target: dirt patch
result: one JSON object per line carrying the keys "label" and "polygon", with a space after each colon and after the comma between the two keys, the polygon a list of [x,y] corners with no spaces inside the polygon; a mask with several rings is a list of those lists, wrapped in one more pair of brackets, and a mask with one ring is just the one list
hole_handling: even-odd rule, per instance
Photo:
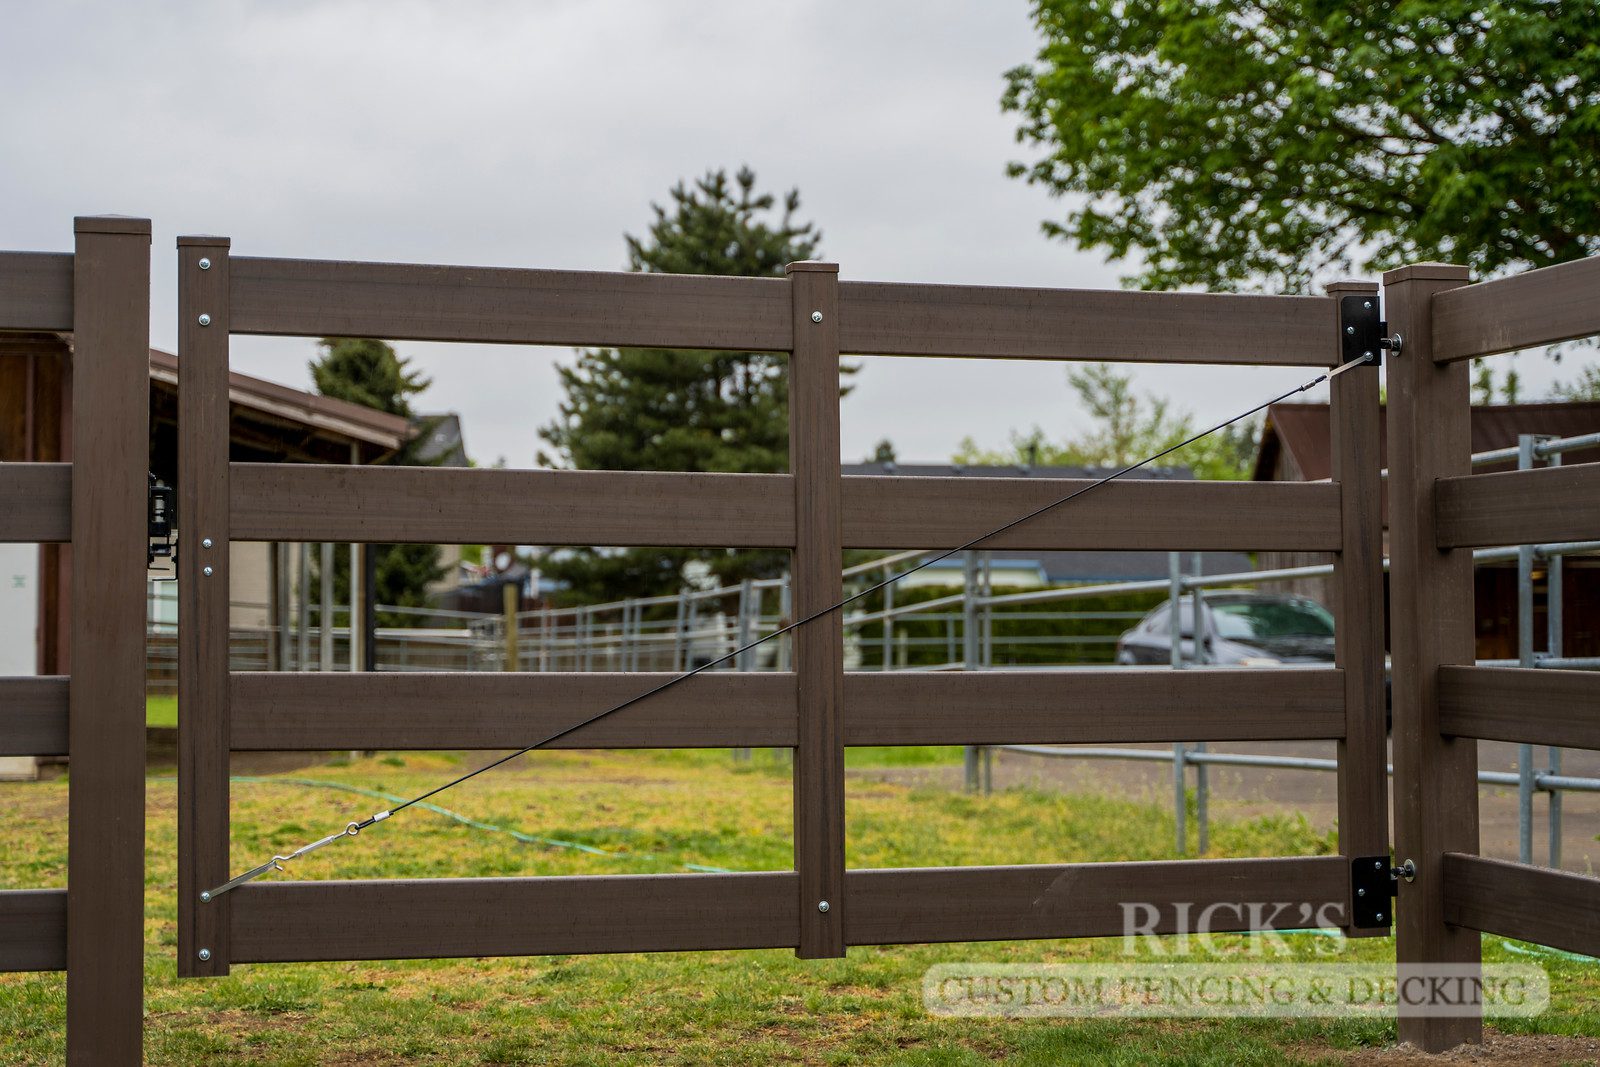
{"label": "dirt patch", "polygon": [[1525,1067],[1560,1067],[1600,1063],[1600,1038],[1534,1034],[1507,1034],[1486,1028],[1483,1045],[1470,1045],[1434,1055],[1427,1054],[1408,1044],[1384,1048],[1344,1052],[1306,1045],[1294,1050],[1309,1059],[1329,1058],[1358,1067],[1388,1067],[1392,1065],[1447,1065],[1460,1064],[1483,1065],[1521,1065]]}

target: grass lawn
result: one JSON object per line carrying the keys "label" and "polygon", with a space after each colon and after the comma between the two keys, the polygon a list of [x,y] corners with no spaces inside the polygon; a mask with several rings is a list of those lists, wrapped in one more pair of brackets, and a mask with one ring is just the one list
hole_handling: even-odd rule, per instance
{"label": "grass lawn", "polygon": [[177,727],[177,696],[146,695],[147,726]]}
{"label": "grass lawn", "polygon": [[[782,951],[236,967],[229,979],[175,979],[175,785],[158,776],[148,786],[147,1055],[151,1064],[701,1064],[833,1063],[962,1064],[1265,1064],[1336,1062],[1348,1052],[1394,1042],[1394,1024],[1382,1021],[1018,1021],[939,1019],[924,1014],[919,991],[922,972],[937,962],[1063,962],[1123,959],[1120,939],[854,949],[844,961],[801,961]],[[461,815],[537,837],[532,843],[418,810],[301,861],[284,878],[417,877],[786,869],[790,864],[791,788],[786,768],[767,752],[735,765],[726,752],[602,753],[538,753],[438,798]],[[1099,798],[1012,791],[980,798],[852,778],[849,789],[849,862],[856,867],[1171,858],[1171,818],[1157,808]],[[477,756],[409,753],[303,770],[286,779],[240,779],[233,789],[233,866],[242,869],[377,810],[383,803],[314,782],[407,796],[440,782]],[[0,784],[0,884],[7,888],[64,885],[67,782]],[[63,1054],[64,980],[61,975],[0,975],[0,1063],[58,1064]],[[1600,964],[1546,957],[1556,1005],[1546,1017],[1502,1025],[1504,1030],[1600,1035]],[[1333,841],[1292,818],[1213,825],[1212,842],[1217,855],[1317,854],[1331,850]],[[1294,955],[1354,961],[1392,960],[1392,941],[1287,935]],[[1485,940],[1486,958],[1519,962],[1535,959],[1494,938]],[[1218,948],[1237,952],[1248,939],[1220,936]],[[950,753],[931,749],[921,759],[942,762]]]}

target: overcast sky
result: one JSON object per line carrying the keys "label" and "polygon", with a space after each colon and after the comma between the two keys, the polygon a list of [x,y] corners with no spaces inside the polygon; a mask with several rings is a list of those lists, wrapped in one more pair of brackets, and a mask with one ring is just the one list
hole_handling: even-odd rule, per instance
{"label": "overcast sky", "polygon": [[[1126,269],[1042,236],[1038,224],[1063,206],[1003,173],[1021,151],[998,104],[1005,69],[1032,58],[1037,46],[1024,2],[863,2],[364,2],[44,3],[4,0],[6,31],[0,43],[0,248],[69,249],[73,215],[112,212],[154,219],[153,343],[175,345],[174,237],[182,232],[230,235],[236,254],[621,270],[624,233],[641,234],[672,184],[715,167],[753,166],[767,188],[798,188],[844,278],[1111,288]],[[893,439],[903,461],[946,459],[964,435],[999,446],[1011,428],[1041,424],[1054,439],[1072,432],[1081,419],[1058,363],[871,359],[843,407],[844,458],[861,459],[881,436]],[[553,417],[559,398],[555,366],[570,350],[400,344],[435,381],[421,406],[460,411],[473,457],[532,466],[537,427]],[[1139,381],[1211,421],[1302,380],[1303,370],[1144,368]],[[235,338],[233,368],[305,388],[312,341]],[[1521,360],[1535,387],[1553,375],[1543,359]]]}

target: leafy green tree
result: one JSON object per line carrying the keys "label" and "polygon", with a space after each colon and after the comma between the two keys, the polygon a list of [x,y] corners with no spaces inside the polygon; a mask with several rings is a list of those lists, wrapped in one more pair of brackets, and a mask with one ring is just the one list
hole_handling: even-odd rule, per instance
{"label": "leafy green tree", "polygon": [[[1121,468],[1171,448],[1198,432],[1191,413],[1174,410],[1168,400],[1134,391],[1132,376],[1104,363],[1084,365],[1068,371],[1068,380],[1090,420],[1085,431],[1058,444],[1049,441],[1043,429],[1036,426],[1026,433],[1013,430],[1008,449],[981,449],[971,437],[964,438],[952,460],[965,464],[1056,465]],[[1158,465],[1189,466],[1198,478],[1226,480],[1249,478],[1253,466],[1259,421],[1245,420],[1182,448],[1160,461]]]}
{"label": "leafy green tree", "polygon": [[[413,433],[388,463],[405,466],[432,465],[418,450],[432,428],[430,420],[417,420],[410,400],[427,389],[432,382],[408,366],[410,361],[399,357],[389,343],[369,338],[323,338],[319,343],[320,356],[309,365],[319,393],[411,419]],[[437,545],[422,544],[383,544],[368,546],[373,556],[375,601],[380,604],[407,607],[426,607],[428,586],[444,576]],[[342,553],[335,555],[335,599],[348,603],[350,588],[349,557]],[[413,616],[382,612],[380,622],[389,626],[423,625],[427,620]]]}
{"label": "leafy green tree", "polygon": [[[623,348],[580,351],[576,364],[559,370],[565,396],[558,418],[538,432],[551,451],[538,454],[540,463],[582,469],[717,472],[781,472],[787,468],[788,436],[786,358],[772,353]],[[730,179],[725,170],[713,170],[690,185],[681,182],[671,189],[669,205],[652,204],[654,215],[647,237],[625,236],[630,271],[781,278],[787,262],[816,258],[821,234],[811,222],[799,222],[800,196],[792,190],[782,200],[758,190],[755,172],[743,167]],[[566,599],[579,603],[677,591],[684,562],[704,559],[720,580],[777,575],[786,564],[787,553],[636,549],[624,551],[581,548],[546,553],[539,564],[543,575],[567,584]]]}
{"label": "leafy green tree", "polygon": [[885,438],[876,443],[872,454],[865,462],[874,463],[890,463],[896,461],[897,455],[895,447],[890,439]]}
{"label": "leafy green tree", "polygon": [[1496,403],[1497,390],[1501,402],[1508,404],[1518,403],[1521,398],[1521,387],[1520,376],[1514,367],[1507,368],[1499,382],[1498,391],[1494,367],[1487,359],[1474,360],[1474,371],[1472,385],[1472,403],[1486,405]]}
{"label": "leafy green tree", "polygon": [[1404,0],[1388,5],[1310,0],[1214,0],[1197,6],[1149,0],[1034,0],[1033,20],[1044,41],[1034,63],[1009,70],[1001,107],[1019,118],[1018,140],[1043,154],[1010,166],[1010,173],[1070,199],[1066,219],[1044,223],[1047,233],[1142,265],[1130,280],[1152,288],[1271,286],[1306,293],[1317,278],[1432,258],[1464,263],[1482,275],[1576,259],[1600,250],[1600,18],[1593,1],[1565,3],[1530,0]]}
{"label": "leafy green tree", "polygon": [[1578,377],[1571,382],[1557,383],[1552,390],[1554,396],[1558,399],[1572,401],[1600,401],[1600,366],[1591,365],[1581,369]]}

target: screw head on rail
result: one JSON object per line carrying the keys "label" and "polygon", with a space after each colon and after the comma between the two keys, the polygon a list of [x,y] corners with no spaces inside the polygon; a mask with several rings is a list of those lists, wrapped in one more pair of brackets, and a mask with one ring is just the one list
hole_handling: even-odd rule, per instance
{"label": "screw head on rail", "polygon": [[202,574],[207,577],[212,576],[214,572],[212,567],[207,566],[202,569]]}
{"label": "screw head on rail", "polygon": [[210,891],[203,891],[200,895],[200,901],[203,903],[207,903],[212,899]]}
{"label": "screw head on rail", "polygon": [[213,540],[210,538],[204,538],[202,541],[202,547],[209,549],[209,548],[213,547]]}
{"label": "screw head on rail", "polygon": [[1358,897],[1364,897],[1366,894],[1366,890],[1363,888],[1357,888],[1356,893]]}
{"label": "screw head on rail", "polygon": [[1355,331],[1355,326],[1346,326],[1345,332],[1349,335],[1354,335]]}
{"label": "screw head on rail", "polygon": [[211,325],[211,315],[203,313],[199,315],[197,320],[199,325],[203,327]]}
{"label": "screw head on rail", "polygon": [[830,909],[830,905],[828,901],[822,899],[817,906],[820,913],[827,913]]}
{"label": "screw head on rail", "polygon": [[815,323],[821,323],[823,320],[823,313],[819,310],[811,312],[811,320]]}
{"label": "screw head on rail", "polygon": [[211,260],[208,258],[201,258],[198,262],[198,266],[201,271],[209,270],[211,266]]}
{"label": "screw head on rail", "polygon": [[1375,914],[1375,919],[1380,923],[1385,921],[1385,914],[1380,912]]}
{"label": "screw head on rail", "polygon": [[211,957],[211,951],[207,948],[201,948],[197,953],[198,959],[202,961],[209,961]]}
{"label": "screw head on rail", "polygon": [[1372,302],[1369,300],[1363,302],[1363,308],[1366,310],[1370,310],[1373,306]]}

